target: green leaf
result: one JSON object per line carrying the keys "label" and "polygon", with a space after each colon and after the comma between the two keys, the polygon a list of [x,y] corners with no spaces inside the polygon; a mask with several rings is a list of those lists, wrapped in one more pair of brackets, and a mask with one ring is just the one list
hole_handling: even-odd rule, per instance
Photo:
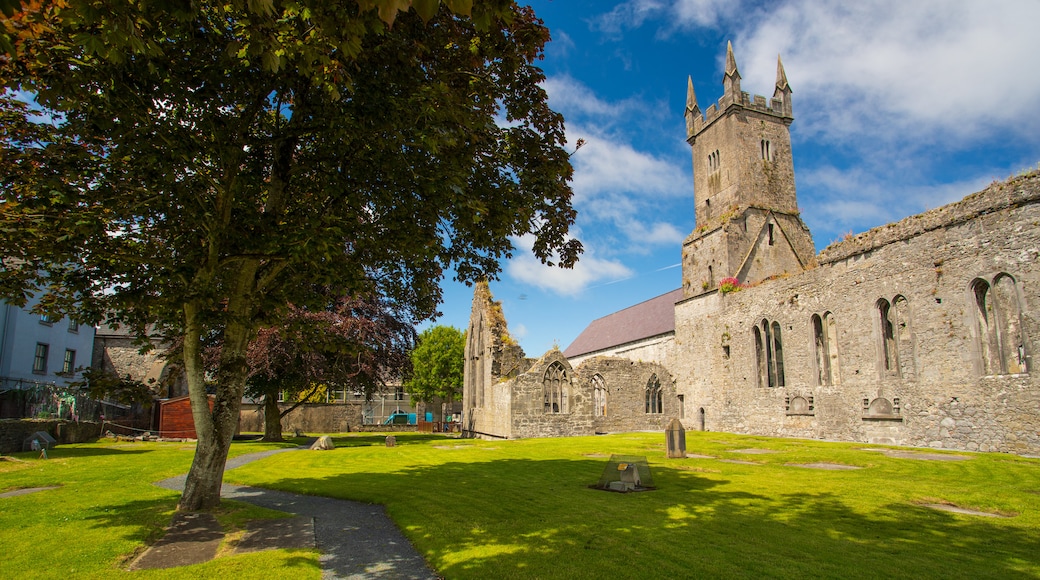
{"label": "green leaf", "polygon": [[447,5],[451,11],[459,15],[469,16],[471,14],[473,5],[473,0],[445,0]]}
{"label": "green leaf", "polygon": [[423,21],[428,22],[435,16],[439,8],[440,0],[413,0],[412,6]]}

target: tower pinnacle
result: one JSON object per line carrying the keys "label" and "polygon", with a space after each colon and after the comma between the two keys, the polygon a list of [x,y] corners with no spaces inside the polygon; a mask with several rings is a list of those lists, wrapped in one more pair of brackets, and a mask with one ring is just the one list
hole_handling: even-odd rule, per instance
{"label": "tower pinnacle", "polygon": [[694,87],[692,81],[692,77],[688,77],[688,87],[685,111],[685,116],[687,131],[687,138],[691,138],[695,134],[697,127],[697,122],[702,120],[701,112],[697,103]]}
{"label": "tower pinnacle", "polygon": [[791,98],[792,90],[789,85],[782,62],[780,55],[778,55],[777,72],[776,83],[773,97],[774,101],[781,101],[781,113],[788,117],[792,117],[792,105]]}
{"label": "tower pinnacle", "polygon": [[727,51],[725,73],[728,76],[732,75],[738,77],[740,76],[738,71],[731,41],[727,41]]}
{"label": "tower pinnacle", "polygon": [[777,74],[776,81],[776,89],[780,91],[789,91],[789,87],[788,82],[780,55],[778,54]]}
{"label": "tower pinnacle", "polygon": [[741,92],[740,85],[740,81],[741,77],[737,68],[735,57],[733,52],[732,43],[727,41],[727,52],[725,70],[723,81],[724,87],[724,94],[739,100]]}

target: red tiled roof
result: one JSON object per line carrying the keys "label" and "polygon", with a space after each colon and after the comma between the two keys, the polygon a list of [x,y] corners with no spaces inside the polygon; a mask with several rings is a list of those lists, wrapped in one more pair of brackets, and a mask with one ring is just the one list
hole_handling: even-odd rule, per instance
{"label": "red tiled roof", "polygon": [[680,288],[667,293],[595,320],[586,327],[582,332],[564,351],[564,356],[573,357],[668,333],[675,332],[674,304],[683,298],[683,292]]}

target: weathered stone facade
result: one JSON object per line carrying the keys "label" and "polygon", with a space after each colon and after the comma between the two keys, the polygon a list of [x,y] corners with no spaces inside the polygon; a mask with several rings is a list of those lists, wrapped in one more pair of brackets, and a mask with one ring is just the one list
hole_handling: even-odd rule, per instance
{"label": "weathered stone facade", "polygon": [[[1037,263],[1040,250],[1040,177],[1037,173],[995,185],[960,202],[866,232],[807,258],[812,240],[797,214],[787,127],[793,119],[790,88],[779,62],[775,94],[767,108],[764,99],[740,92],[735,60],[729,47],[724,95],[702,120],[690,85],[687,110],[688,140],[693,147],[697,228],[683,245],[685,299],[675,306],[675,350],[668,362],[690,412],[687,427],[766,435],[808,437],[986,451],[1040,452],[1040,390],[1032,360],[1033,342],[1039,336]],[[708,204],[713,195],[725,196],[732,209],[724,216],[711,215]],[[746,287],[725,294],[718,286],[719,276],[734,277]],[[712,172],[721,176],[721,190],[709,179]]]}
{"label": "weathered stone facade", "polygon": [[142,353],[142,346],[127,329],[105,325],[97,329],[94,338],[91,366],[120,377],[126,377],[147,384],[158,398],[172,398],[187,395],[187,384],[180,365],[164,358],[163,354],[169,344],[155,336],[151,341],[152,349]]}
{"label": "weathered stone facade", "polygon": [[598,356],[587,359],[575,368],[559,350],[554,348],[538,359],[525,358],[522,349],[510,339],[500,307],[492,298],[486,284],[479,284],[474,294],[473,305],[467,337],[463,406],[463,432],[473,436],[509,438],[574,436],[615,431],[660,430],[680,408],[671,375],[661,364]]}
{"label": "weathered stone facade", "polygon": [[[683,244],[683,297],[674,307],[674,338],[656,363],[592,356],[573,369],[552,351],[514,376],[499,376],[484,384],[496,405],[481,408],[471,395],[466,406],[473,428],[513,437],[552,436],[638,429],[663,429],[667,418],[680,417],[686,428],[775,436],[819,438],[952,449],[1040,454],[1040,380],[1034,360],[1040,331],[1040,171],[997,183],[956,203],[874,229],[835,244],[816,255],[810,233],[798,215],[788,127],[793,119],[790,90],[781,64],[772,100],[741,92],[732,48],[728,49],[723,97],[702,116],[690,82],[687,105],[687,136],[693,150],[697,228]],[[554,413],[545,401],[553,364],[570,374],[567,413]],[[652,416],[647,386],[650,374],[661,381],[660,415]],[[475,297],[471,333],[486,306]],[[720,288],[722,278],[735,278],[739,285]],[[467,373],[477,364],[467,349]],[[483,334],[474,345],[493,345]]]}
{"label": "weathered stone facade", "polygon": [[[818,267],[724,295],[717,290],[679,302],[676,308],[676,346],[680,352],[672,366],[686,400],[705,415],[705,429],[784,436],[811,437],[983,451],[1040,452],[1040,390],[1033,361],[1034,338],[1040,335],[1040,312],[1036,311],[1040,284],[1040,174],[1036,173],[995,185],[962,201],[867,232],[820,252]],[[779,324],[780,355],[769,353],[762,321]],[[782,378],[770,382],[764,354],[782,360]],[[792,413],[790,402],[798,397],[808,403],[802,412]]]}

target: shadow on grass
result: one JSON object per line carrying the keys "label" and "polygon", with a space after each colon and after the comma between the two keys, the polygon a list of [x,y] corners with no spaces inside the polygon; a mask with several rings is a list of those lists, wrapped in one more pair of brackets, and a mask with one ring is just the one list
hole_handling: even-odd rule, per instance
{"label": "shadow on grass", "polygon": [[489,461],[406,467],[394,473],[344,473],[322,478],[282,478],[264,484],[283,490],[387,504],[389,513],[442,576],[453,578],[747,577],[913,577],[1036,578],[1040,565],[1040,533],[987,519],[957,516],[908,504],[885,505],[868,514],[856,510],[832,493],[806,493],[758,495],[728,488],[726,479],[703,477],[691,471],[653,466],[657,491],[626,494],[604,492],[587,488],[598,480],[606,462],[590,460],[558,460],[502,459]]}
{"label": "shadow on grass", "polygon": [[172,513],[179,498],[179,494],[173,494],[168,497],[146,500],[142,499],[91,507],[92,514],[84,518],[96,527],[112,531],[112,535],[137,544],[151,545],[163,534],[170,521]]}
{"label": "shadow on grass", "polygon": [[[113,456],[117,455],[126,456],[143,454],[155,451],[157,449],[139,448],[129,448],[125,449],[102,447],[76,448],[70,448],[59,446],[48,451],[48,458],[53,459],[108,456]],[[40,452],[26,452],[15,455],[27,459],[34,459],[39,457]]]}
{"label": "shadow on grass", "polygon": [[378,433],[369,435],[347,436],[332,436],[333,443],[338,447],[384,446],[387,435],[395,435],[396,445],[400,446],[433,442],[443,442],[447,444],[452,444],[461,440],[442,434],[423,434],[407,432],[408,433]]}

